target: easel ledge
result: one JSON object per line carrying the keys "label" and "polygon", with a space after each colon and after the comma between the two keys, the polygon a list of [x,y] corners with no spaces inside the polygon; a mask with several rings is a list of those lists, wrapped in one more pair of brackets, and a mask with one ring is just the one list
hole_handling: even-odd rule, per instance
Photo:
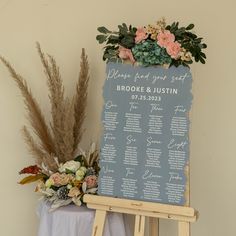
{"label": "easel ledge", "polygon": [[166,219],[170,219],[179,221],[179,236],[190,236],[190,222],[195,222],[198,217],[198,212],[194,208],[183,206],[179,206],[164,204],[132,200],[101,196],[91,195],[88,194],[84,196],[84,202],[86,202],[88,208],[96,209],[96,213],[94,225],[93,232],[92,236],[102,236],[106,215],[107,212],[115,212],[122,213],[131,214],[136,216],[135,223],[135,236],[144,236],[145,217],[150,217],[150,229],[151,235],[158,235],[158,218]]}

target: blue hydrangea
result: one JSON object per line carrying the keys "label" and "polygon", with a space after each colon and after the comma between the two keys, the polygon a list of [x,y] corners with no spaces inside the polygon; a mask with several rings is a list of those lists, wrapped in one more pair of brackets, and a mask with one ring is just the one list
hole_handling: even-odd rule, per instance
{"label": "blue hydrangea", "polygon": [[170,64],[172,60],[170,56],[167,53],[165,48],[161,48],[156,42],[148,39],[148,40],[142,42],[137,44],[132,48],[132,52],[134,57],[137,62],[144,66],[157,65]]}

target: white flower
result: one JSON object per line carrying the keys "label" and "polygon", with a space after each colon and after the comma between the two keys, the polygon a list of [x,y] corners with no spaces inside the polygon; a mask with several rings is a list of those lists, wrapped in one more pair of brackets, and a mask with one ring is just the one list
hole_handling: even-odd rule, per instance
{"label": "white flower", "polygon": [[64,173],[62,172],[66,172],[66,170],[68,170],[74,173],[79,169],[81,165],[80,162],[79,162],[72,160],[70,161],[69,161],[63,164],[60,164],[59,172]]}
{"label": "white flower", "polygon": [[192,60],[192,56],[191,52],[187,51],[185,48],[181,48],[180,54],[181,60],[186,61],[188,61]]}

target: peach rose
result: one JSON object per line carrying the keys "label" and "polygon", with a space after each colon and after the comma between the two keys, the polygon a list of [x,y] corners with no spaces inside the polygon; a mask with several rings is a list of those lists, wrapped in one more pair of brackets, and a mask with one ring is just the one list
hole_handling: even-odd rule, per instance
{"label": "peach rose", "polygon": [[166,51],[167,49],[167,53],[171,56],[171,58],[177,59],[179,57],[181,49],[181,45],[177,42],[170,42],[167,46]]}
{"label": "peach rose", "polygon": [[94,175],[89,176],[85,177],[84,181],[86,182],[88,190],[89,188],[93,188],[97,186],[97,177]]}
{"label": "peach rose", "polygon": [[121,45],[119,48],[119,56],[120,58],[125,60],[129,60],[133,63],[135,63],[135,59],[134,58],[131,50],[123,47]]}
{"label": "peach rose", "polygon": [[158,33],[157,38],[157,42],[159,46],[164,47],[166,48],[168,45],[170,43],[175,41],[175,37],[174,34],[173,34],[168,30],[164,30],[166,31],[160,31],[162,32]]}
{"label": "peach rose", "polygon": [[135,43],[140,43],[140,42],[148,37],[148,35],[145,28],[141,27],[143,28],[138,28],[136,32]]}
{"label": "peach rose", "polygon": [[55,186],[60,186],[68,184],[72,177],[69,175],[65,174],[61,174],[57,172],[50,176],[50,178]]}

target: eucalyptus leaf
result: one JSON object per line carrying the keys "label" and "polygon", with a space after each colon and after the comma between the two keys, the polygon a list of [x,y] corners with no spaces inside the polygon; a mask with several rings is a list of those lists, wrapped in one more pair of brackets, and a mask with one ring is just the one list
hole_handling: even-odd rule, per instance
{"label": "eucalyptus leaf", "polygon": [[206,57],[205,53],[202,52],[200,53],[201,57],[202,57],[206,59]]}
{"label": "eucalyptus leaf", "polygon": [[171,26],[169,24],[167,27],[166,25],[166,30],[170,30]]}
{"label": "eucalyptus leaf", "polygon": [[96,38],[97,41],[101,44],[105,42],[107,38],[107,36],[105,35],[97,35]]}
{"label": "eucalyptus leaf", "polygon": [[101,33],[107,34],[112,32],[110,31],[105,27],[103,25],[102,27],[98,27],[97,30]]}
{"label": "eucalyptus leaf", "polygon": [[118,26],[120,34],[125,35],[127,34],[127,30],[122,26],[120,25]]}
{"label": "eucalyptus leaf", "polygon": [[109,37],[107,41],[108,44],[115,44],[119,43],[119,37],[117,36],[112,35],[110,36]]}
{"label": "eucalyptus leaf", "polygon": [[180,32],[185,32],[186,28],[185,30],[185,27],[182,27],[178,29]]}
{"label": "eucalyptus leaf", "polygon": [[186,32],[186,35],[190,37],[192,39],[198,38],[197,37],[197,36],[191,32]]}
{"label": "eucalyptus leaf", "polygon": [[205,60],[201,57],[199,59],[202,64],[205,64]]}
{"label": "eucalyptus leaf", "polygon": [[186,30],[192,30],[194,28],[194,24],[189,24],[186,28]]}
{"label": "eucalyptus leaf", "polygon": [[122,25],[126,31],[128,31],[128,27],[127,26],[124,22]]}
{"label": "eucalyptus leaf", "polygon": [[198,44],[199,43],[201,42],[202,38],[198,38],[193,41]]}

